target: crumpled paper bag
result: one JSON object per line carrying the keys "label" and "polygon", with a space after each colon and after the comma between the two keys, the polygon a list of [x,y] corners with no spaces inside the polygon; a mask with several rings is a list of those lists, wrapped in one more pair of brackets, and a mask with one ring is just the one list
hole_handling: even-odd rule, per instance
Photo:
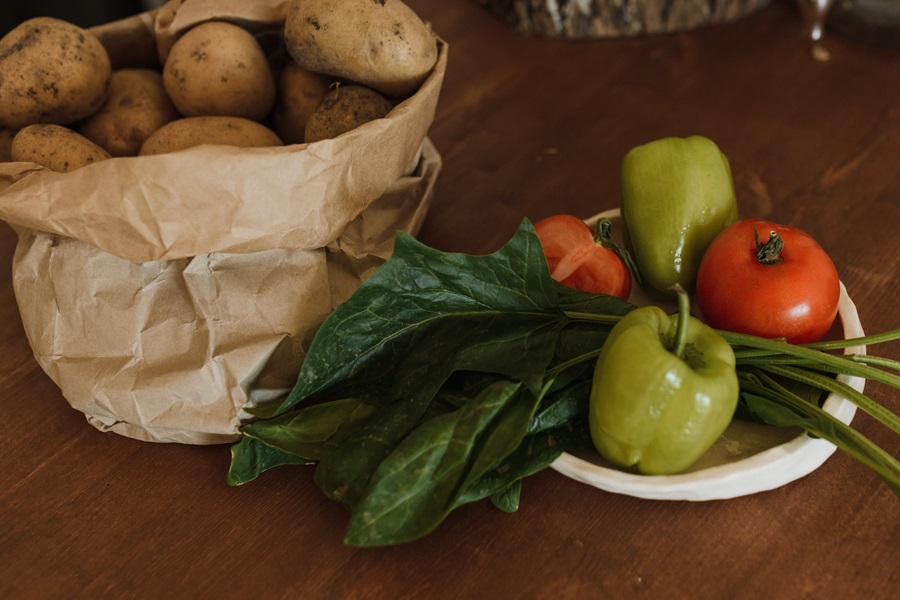
{"label": "crumpled paper bag", "polygon": [[[39,364],[60,388],[67,401],[99,429],[143,440],[199,444],[222,443],[238,439],[238,428],[248,417],[247,408],[283,395],[292,386],[317,326],[390,254],[397,229],[416,234],[428,207],[442,159],[427,137],[446,67],[447,47],[443,43],[436,68],[417,93],[397,106],[389,115],[332,140],[274,148],[198,147],[166,155],[109,159],[68,173],[55,173],[31,163],[0,163],[0,218],[12,226],[19,238],[13,262],[13,284],[27,337]],[[226,18],[277,31],[285,1],[173,1],[157,11],[103,27],[99,38],[113,47],[120,42],[160,52],[181,31],[205,19]],[[136,63],[147,58],[135,52]]]}

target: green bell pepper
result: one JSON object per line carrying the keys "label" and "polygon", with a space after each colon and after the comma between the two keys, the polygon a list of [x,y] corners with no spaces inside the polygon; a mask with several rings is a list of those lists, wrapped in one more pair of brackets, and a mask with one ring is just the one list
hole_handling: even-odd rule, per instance
{"label": "green bell pepper", "polygon": [[693,285],[702,256],[716,235],[739,217],[729,162],[713,141],[699,135],[686,138],[663,138],[631,149],[623,159],[621,212],[626,236],[626,245],[632,254],[643,280],[658,291],[667,293],[675,283],[688,290]]}
{"label": "green bell pepper", "polygon": [[739,389],[733,350],[723,337],[714,330],[689,314],[690,308],[686,292],[679,290],[679,314],[669,316],[658,306],[645,306],[628,313],[612,329],[597,360],[590,399],[589,422],[592,441],[601,455],[613,464],[647,474],[678,474],[692,465],[708,450],[729,424],[737,406]]}

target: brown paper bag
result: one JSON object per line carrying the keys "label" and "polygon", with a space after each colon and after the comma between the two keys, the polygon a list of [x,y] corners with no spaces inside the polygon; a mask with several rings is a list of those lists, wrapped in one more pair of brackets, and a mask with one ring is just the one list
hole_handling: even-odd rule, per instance
{"label": "brown paper bag", "polygon": [[[38,362],[70,403],[100,429],[144,440],[204,444],[235,440],[249,406],[281,396],[291,387],[317,327],[390,253],[396,230],[415,233],[423,220],[442,161],[427,137],[446,67],[447,47],[442,43],[438,64],[421,89],[386,116],[332,140],[275,148],[198,147],[166,155],[109,159],[68,173],[55,173],[30,163],[0,163],[0,216],[19,234],[13,266],[13,282],[25,330]],[[277,29],[285,2],[257,1],[172,1],[157,12],[102,27],[103,42],[160,50],[181,30],[206,19],[225,18]]]}

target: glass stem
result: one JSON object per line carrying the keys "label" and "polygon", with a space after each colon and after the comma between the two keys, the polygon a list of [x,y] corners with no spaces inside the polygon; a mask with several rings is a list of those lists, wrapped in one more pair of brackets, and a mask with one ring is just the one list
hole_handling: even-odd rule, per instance
{"label": "glass stem", "polygon": [[804,36],[814,41],[819,41],[822,37],[824,32],[825,24],[828,14],[834,4],[834,0],[797,0],[801,15]]}

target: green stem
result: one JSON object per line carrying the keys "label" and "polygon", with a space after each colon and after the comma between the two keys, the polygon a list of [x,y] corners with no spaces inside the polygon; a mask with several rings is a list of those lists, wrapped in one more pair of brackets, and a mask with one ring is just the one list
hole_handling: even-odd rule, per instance
{"label": "green stem", "polygon": [[844,355],[845,359],[856,363],[869,365],[900,372],[900,361],[896,361],[891,359],[881,357],[866,355],[850,354],[848,355]]}
{"label": "green stem", "polygon": [[565,316],[570,319],[580,321],[601,323],[602,324],[615,325],[623,317],[620,315],[611,315],[572,311],[565,311]]}
{"label": "green stem", "polygon": [[900,495],[900,463],[882,448],[852,428],[838,420],[828,413],[792,393],[762,371],[754,374],[739,372],[742,392],[749,393],[789,409],[797,415],[797,424],[812,435],[825,439],[834,444],[849,455],[872,469],[887,483],[896,494]]}
{"label": "green stem", "polygon": [[607,218],[603,218],[597,221],[594,237],[595,242],[612,251],[624,262],[633,280],[640,285],[641,281],[640,271],[630,253],[626,248],[621,247],[614,242],[611,237],[611,233],[612,221]]}
{"label": "green stem", "polygon": [[765,359],[778,356],[776,352],[772,350],[750,349],[734,348],[734,352],[736,360],[740,361],[745,359],[749,360],[756,359]]}
{"label": "green stem", "polygon": [[786,365],[798,365],[808,367],[815,367],[818,363],[807,358],[803,358],[773,354],[757,355],[748,356],[743,354],[739,356],[738,353],[735,353],[736,360],[736,364],[740,366],[758,366],[771,364]]}
{"label": "green stem", "polygon": [[[896,389],[900,389],[900,376],[875,368],[879,366],[900,372],[900,362],[867,355],[833,355],[823,351],[890,341],[900,339],[900,329],[878,334],[844,340],[803,345],[793,345],[781,340],[775,340],[721,330],[717,330],[735,349],[735,356],[740,364],[790,364],[801,365],[829,372],[854,376],[882,383]],[[565,316],[575,320],[588,321],[611,325],[615,325],[622,317],[618,315],[601,315],[583,312],[567,311]]]}
{"label": "green stem", "polygon": [[[896,329],[890,331],[853,338],[849,338],[825,341],[803,344],[800,346],[810,349],[822,351],[838,350],[862,346],[868,346],[893,341],[900,339],[900,329]],[[735,349],[735,353],[737,358],[755,356],[769,356],[773,354],[773,350],[763,350],[755,348],[753,349]],[[726,332],[719,332],[724,334],[728,332]]]}
{"label": "green stem", "polygon": [[[735,348],[736,356],[763,356],[780,353],[786,341],[780,340],[772,340],[720,330],[716,330],[730,341]],[[868,346],[900,339],[900,328],[888,331],[859,337],[817,342],[793,346],[818,351],[837,350],[860,346]],[[596,322],[613,325],[621,319],[621,315],[610,315],[571,311],[566,311],[565,316],[575,320]],[[771,342],[782,345],[774,346],[764,342]],[[749,349],[741,349],[744,345]]]}
{"label": "green stem", "polygon": [[836,394],[850,401],[881,423],[896,433],[900,434],[900,418],[888,409],[875,402],[864,394],[846,384],[831,377],[789,366],[770,365],[760,365],[759,369],[778,375]]}
{"label": "green stem", "polygon": [[723,331],[718,332],[733,346],[754,348],[770,351],[774,354],[791,356],[808,359],[811,364],[824,366],[830,369],[837,369],[847,374],[884,383],[900,390],[900,377],[887,373],[869,365],[861,364],[848,360],[840,355],[833,355],[817,350],[776,340],[769,340],[749,335]]}
{"label": "green stem", "polygon": [[836,340],[823,341],[805,344],[804,347],[819,350],[833,350],[865,345],[873,345],[900,339],[900,328],[888,331],[859,337]]}
{"label": "green stem", "polygon": [[736,360],[738,366],[757,366],[762,367],[770,365],[799,367],[806,371],[830,373],[830,374],[860,377],[895,388],[900,390],[900,378],[897,374],[872,368],[867,369],[864,374],[859,371],[857,367],[861,365],[898,370],[900,364],[896,361],[863,355],[845,355],[840,357],[843,363],[830,363],[826,364],[819,361],[803,358],[780,355],[741,357]]}
{"label": "green stem", "polygon": [[569,368],[576,365],[589,360],[596,359],[599,355],[603,347],[599,348],[570,359],[555,366],[547,371],[548,376],[554,377],[555,376]]}

